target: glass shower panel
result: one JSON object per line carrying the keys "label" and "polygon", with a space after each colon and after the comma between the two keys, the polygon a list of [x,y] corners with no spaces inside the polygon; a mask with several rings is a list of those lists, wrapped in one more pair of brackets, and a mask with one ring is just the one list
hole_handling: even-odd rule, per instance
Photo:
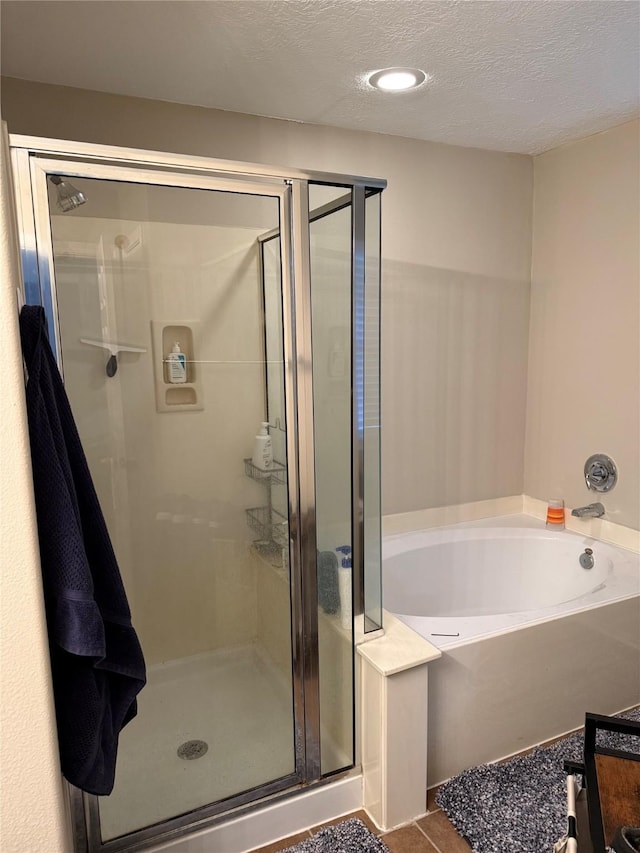
{"label": "glass shower panel", "polygon": [[[281,224],[277,197],[72,177],[88,201],[70,214],[56,209],[55,187],[50,185],[50,210],[61,356],[66,387],[112,538],[148,668],[148,684],[140,695],[138,716],[122,731],[114,792],[99,801],[102,840],[111,839],[204,806],[286,779],[283,788],[295,782],[296,765],[292,679],[290,586],[287,572],[288,504],[280,241],[270,246],[268,288],[261,288],[258,236]],[[265,419],[270,425],[278,473],[258,471],[251,465],[254,436]],[[173,372],[169,357],[176,345],[185,357],[186,373]]]}
{"label": "glass shower panel", "polygon": [[325,775],[354,763],[353,729],[354,715],[353,668],[352,563],[351,360],[351,193],[347,188],[313,185],[309,185],[311,308],[315,452],[318,601],[318,626],[321,746],[321,773]]}
{"label": "glass shower panel", "polygon": [[381,193],[367,195],[365,202],[365,278],[363,316],[363,354],[364,480],[364,632],[375,630],[382,626],[381,530],[381,499],[380,388],[380,311]]}

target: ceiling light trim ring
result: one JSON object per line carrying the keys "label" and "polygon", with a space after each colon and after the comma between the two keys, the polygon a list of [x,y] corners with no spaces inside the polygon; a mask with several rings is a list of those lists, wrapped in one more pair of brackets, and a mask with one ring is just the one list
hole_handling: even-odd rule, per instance
{"label": "ceiling light trim ring", "polygon": [[367,76],[367,81],[369,85],[380,91],[393,93],[410,91],[417,88],[427,81],[428,75],[423,71],[419,69],[407,67],[390,67],[371,72]]}

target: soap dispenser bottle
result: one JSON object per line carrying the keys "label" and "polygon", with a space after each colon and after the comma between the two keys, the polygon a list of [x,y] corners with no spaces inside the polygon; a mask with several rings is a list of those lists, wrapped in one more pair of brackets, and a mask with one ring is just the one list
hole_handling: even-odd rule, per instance
{"label": "soap dispenser bottle", "polygon": [[273,461],[272,443],[271,438],[268,432],[268,422],[262,422],[260,431],[255,437],[252,461],[253,466],[258,469],[257,473],[261,476],[265,477],[269,476],[269,471],[272,467]]}
{"label": "soap dispenser bottle", "polygon": [[177,340],[173,345],[172,351],[168,357],[168,379],[171,384],[181,384],[186,383],[187,379],[186,360],[186,355],[181,351],[180,344]]}

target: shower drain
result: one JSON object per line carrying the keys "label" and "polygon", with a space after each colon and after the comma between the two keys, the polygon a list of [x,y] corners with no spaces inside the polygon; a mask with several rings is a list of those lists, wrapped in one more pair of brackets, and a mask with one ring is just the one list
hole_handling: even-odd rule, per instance
{"label": "shower drain", "polygon": [[187,760],[197,759],[205,755],[208,750],[208,745],[205,741],[199,740],[189,740],[180,745],[177,751],[177,755],[181,758]]}

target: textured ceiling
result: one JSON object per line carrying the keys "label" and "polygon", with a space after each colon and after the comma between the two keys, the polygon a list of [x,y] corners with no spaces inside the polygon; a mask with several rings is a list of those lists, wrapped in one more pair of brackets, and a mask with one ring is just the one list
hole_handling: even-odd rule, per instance
{"label": "textured ceiling", "polygon": [[[629,120],[638,114],[640,99],[640,2],[636,0],[440,0],[241,0],[110,2],[41,2],[2,0],[2,73],[8,76],[129,95],[505,151],[536,153]],[[430,82],[414,92],[393,95],[373,90],[362,81],[365,72],[393,65],[420,67],[430,75]]]}

